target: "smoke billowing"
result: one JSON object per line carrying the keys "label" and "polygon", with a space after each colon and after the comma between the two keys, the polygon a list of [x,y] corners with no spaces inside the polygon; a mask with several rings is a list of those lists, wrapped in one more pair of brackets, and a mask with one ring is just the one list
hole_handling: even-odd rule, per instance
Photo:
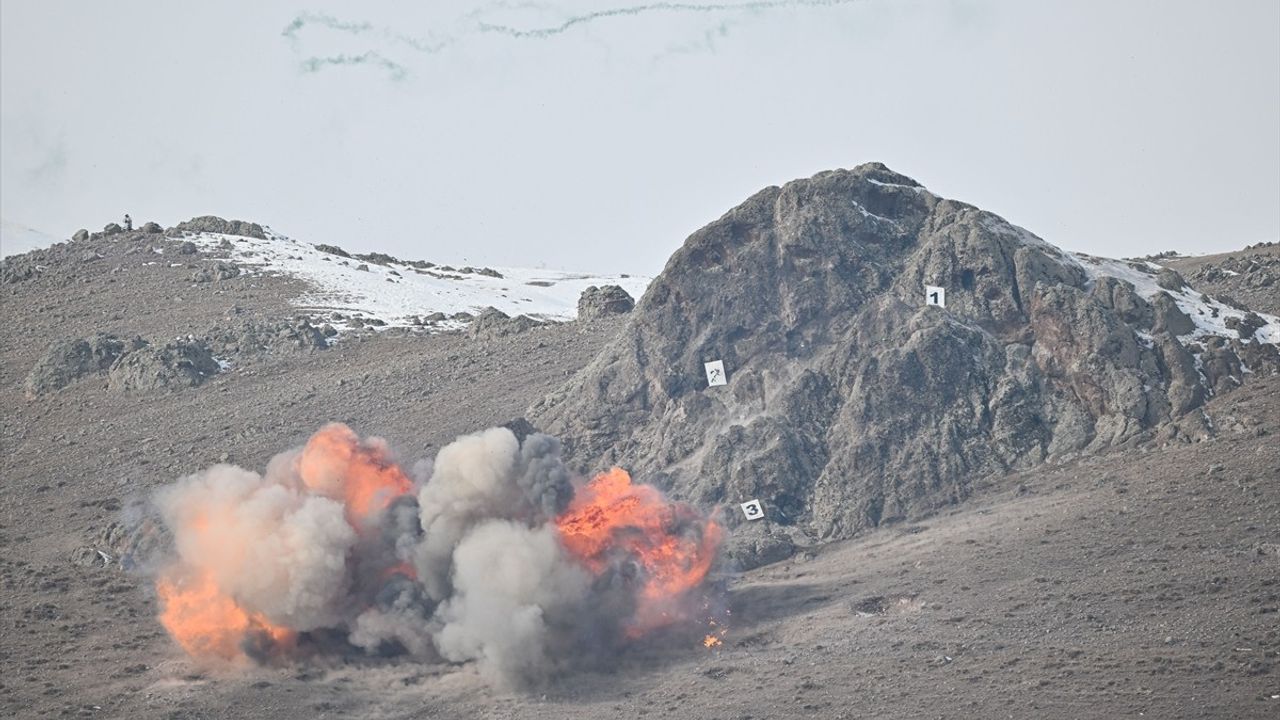
{"label": "smoke billowing", "polygon": [[156,582],[162,625],[193,658],[234,662],[281,661],[311,654],[407,656],[429,661],[476,662],[484,675],[505,687],[535,682],[576,664],[594,661],[659,628],[696,624],[707,604],[706,577],[723,537],[720,525],[692,507],[667,500],[653,487],[635,484],[618,468],[585,483],[572,477],[560,459],[559,440],[535,433],[521,440],[502,427],[461,437],[406,473],[379,438],[362,439],[344,425],[331,424],[318,431],[305,446],[276,455],[263,473],[221,464],[162,488],[152,497],[153,517],[170,540]]}

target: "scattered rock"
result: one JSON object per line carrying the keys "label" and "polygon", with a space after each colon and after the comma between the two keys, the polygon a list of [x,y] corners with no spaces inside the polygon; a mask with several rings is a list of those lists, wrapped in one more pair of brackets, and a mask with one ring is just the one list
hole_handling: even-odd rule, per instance
{"label": "scattered rock", "polygon": [[1241,340],[1252,340],[1257,330],[1266,325],[1267,323],[1264,319],[1255,312],[1249,311],[1243,318],[1235,317],[1228,317],[1225,321],[1226,328],[1236,331]]}
{"label": "scattered rock", "polygon": [[89,239],[89,232],[85,229],[78,229],[72,236],[71,240],[74,242],[83,242]]}
{"label": "scattered rock", "polygon": [[107,235],[115,235],[123,232],[123,228],[118,224],[113,222],[104,226],[103,234]]}
{"label": "scattered rock", "polygon": [[148,222],[141,226],[141,232],[148,234],[159,234],[163,233],[163,228],[158,223],[152,222]]}
{"label": "scattered rock", "polygon": [[198,253],[198,247],[194,242],[188,241],[184,241],[178,246],[177,253],[180,255],[193,255]]}

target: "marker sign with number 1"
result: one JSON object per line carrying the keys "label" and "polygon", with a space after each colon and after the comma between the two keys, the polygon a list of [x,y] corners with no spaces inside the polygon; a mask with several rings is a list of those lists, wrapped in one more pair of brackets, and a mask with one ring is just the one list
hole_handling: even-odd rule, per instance
{"label": "marker sign with number 1", "polygon": [[926,305],[933,305],[945,308],[946,304],[945,291],[944,287],[930,286],[926,285]]}

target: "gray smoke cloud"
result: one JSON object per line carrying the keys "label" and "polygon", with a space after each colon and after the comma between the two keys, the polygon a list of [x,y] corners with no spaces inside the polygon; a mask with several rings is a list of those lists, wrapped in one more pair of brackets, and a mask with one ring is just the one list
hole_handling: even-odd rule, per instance
{"label": "gray smoke cloud", "polygon": [[[165,562],[148,561],[137,549],[129,557],[134,568],[158,568],[162,624],[195,657],[278,659],[298,648],[335,650],[347,655],[401,655],[429,661],[474,662],[491,683],[510,689],[540,682],[568,667],[616,652],[643,589],[644,569],[626,550],[612,552],[591,569],[567,550],[553,521],[568,509],[575,496],[575,479],[562,460],[559,440],[534,432],[520,439],[507,427],[458,437],[429,460],[414,464],[412,477],[402,471],[383,440],[360,437],[343,425],[324,426],[305,446],[275,455],[262,474],[230,465],[217,465],[157,490],[146,512],[130,509],[136,530],[128,548],[157,548]],[[692,508],[671,506],[671,518],[696,518]],[[643,530],[622,528],[628,536]]]}

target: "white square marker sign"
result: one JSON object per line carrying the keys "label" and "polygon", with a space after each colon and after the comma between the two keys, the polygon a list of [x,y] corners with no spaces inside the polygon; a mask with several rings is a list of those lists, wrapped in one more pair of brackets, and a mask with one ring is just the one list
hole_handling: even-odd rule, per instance
{"label": "white square marker sign", "polygon": [[707,380],[709,386],[722,386],[727,384],[723,363],[721,360],[717,360],[704,363]]}
{"label": "white square marker sign", "polygon": [[740,504],[745,517],[749,520],[761,519],[763,515],[762,505],[758,499],[754,499],[747,502]]}
{"label": "white square marker sign", "polygon": [[926,305],[933,305],[945,308],[946,304],[945,292],[945,288],[936,286],[925,285],[926,297]]}

